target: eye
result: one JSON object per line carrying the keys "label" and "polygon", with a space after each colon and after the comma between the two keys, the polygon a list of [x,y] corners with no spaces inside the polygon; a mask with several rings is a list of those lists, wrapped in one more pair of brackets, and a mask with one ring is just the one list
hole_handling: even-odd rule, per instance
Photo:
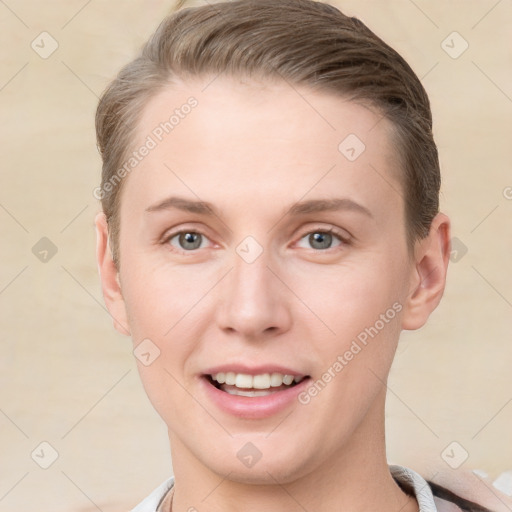
{"label": "eye", "polygon": [[[340,245],[343,243],[347,243],[340,235],[336,235],[332,229],[327,231],[323,230],[316,230],[308,233],[299,240],[299,247],[312,248],[316,250],[324,250],[332,248]],[[308,247],[300,244],[304,241],[310,246]]]}
{"label": "eye", "polygon": [[192,251],[204,247],[203,242],[207,243],[206,242],[208,239],[202,234],[198,232],[192,231],[182,231],[169,236],[165,242],[180,250],[185,251]]}

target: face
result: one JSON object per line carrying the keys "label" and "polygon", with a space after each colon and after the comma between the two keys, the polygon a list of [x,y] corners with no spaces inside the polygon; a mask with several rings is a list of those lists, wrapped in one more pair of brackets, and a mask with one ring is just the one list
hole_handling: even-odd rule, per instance
{"label": "face", "polygon": [[[174,457],[186,458],[216,473],[249,482],[268,482],[269,475],[286,482],[312,471],[356,443],[357,432],[373,428],[381,416],[386,381],[400,332],[408,320],[410,291],[416,274],[406,249],[404,206],[387,122],[365,107],[336,97],[279,83],[248,83],[220,76],[212,82],[200,81],[170,86],[148,103],[138,127],[134,150],[146,144],[150,149],[125,179],[120,210],[120,299],[110,301],[109,309],[128,325],[135,347],[148,354],[136,363],[149,399],[168,426]],[[162,124],[177,110],[172,129]]]}

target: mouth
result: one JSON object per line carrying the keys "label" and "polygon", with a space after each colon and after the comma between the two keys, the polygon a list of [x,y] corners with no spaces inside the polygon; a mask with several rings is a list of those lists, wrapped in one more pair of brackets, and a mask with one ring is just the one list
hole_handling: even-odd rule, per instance
{"label": "mouth", "polygon": [[206,374],[202,376],[213,386],[219,390],[231,395],[246,397],[262,397],[271,395],[293,388],[305,380],[311,378],[308,376],[277,373],[265,373],[253,375],[241,373],[229,372],[221,372],[212,374]]}

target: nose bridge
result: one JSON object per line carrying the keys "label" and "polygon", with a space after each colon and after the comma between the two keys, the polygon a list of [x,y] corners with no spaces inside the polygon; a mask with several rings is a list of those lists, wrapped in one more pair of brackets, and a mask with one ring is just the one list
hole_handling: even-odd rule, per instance
{"label": "nose bridge", "polygon": [[252,237],[248,237],[236,247],[232,261],[232,269],[223,285],[221,302],[222,306],[219,311],[219,324],[222,328],[236,331],[246,336],[257,336],[267,331],[278,331],[286,328],[290,320],[289,312],[283,290],[279,290],[279,282],[267,266],[271,266],[271,253]]}
{"label": "nose bridge", "polygon": [[270,298],[270,284],[268,279],[270,272],[267,267],[268,261],[267,255],[262,252],[258,257],[253,260],[246,259],[238,253],[234,259],[234,267],[232,272],[233,290],[239,301],[240,305],[247,301],[264,300]]}

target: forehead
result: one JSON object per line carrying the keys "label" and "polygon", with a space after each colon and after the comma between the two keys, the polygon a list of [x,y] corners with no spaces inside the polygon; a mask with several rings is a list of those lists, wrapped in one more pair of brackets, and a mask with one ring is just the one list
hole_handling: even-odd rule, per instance
{"label": "forehead", "polygon": [[397,180],[395,150],[390,141],[390,122],[369,108],[334,95],[291,85],[285,82],[254,82],[220,76],[206,79],[173,84],[161,91],[147,103],[138,124],[132,149],[137,150],[145,145],[152,147],[137,165],[136,172],[131,172],[128,181],[138,197],[147,202],[177,190],[209,200],[218,197],[239,203],[251,198],[259,198],[259,208],[271,208],[273,198],[279,203],[291,198],[297,200],[306,194],[328,195],[343,188],[351,195],[367,195],[367,200],[375,202],[379,194],[396,196],[401,186]]}
{"label": "forehead", "polygon": [[[306,87],[294,85],[284,81],[256,82],[221,75],[184,82],[178,81],[161,90],[148,101],[143,109],[136,132],[136,144],[150,133],[159,145],[180,146],[180,132],[185,138],[192,130],[196,135],[198,144],[205,145],[216,138],[212,128],[222,128],[226,134],[238,139],[265,134],[268,140],[288,140],[293,143],[300,139],[303,143],[302,152],[320,144],[339,150],[338,144],[346,134],[356,135],[379,154],[391,154],[387,139],[391,128],[389,121],[370,107],[324,91],[314,91]],[[247,143],[246,150],[251,150]]]}

